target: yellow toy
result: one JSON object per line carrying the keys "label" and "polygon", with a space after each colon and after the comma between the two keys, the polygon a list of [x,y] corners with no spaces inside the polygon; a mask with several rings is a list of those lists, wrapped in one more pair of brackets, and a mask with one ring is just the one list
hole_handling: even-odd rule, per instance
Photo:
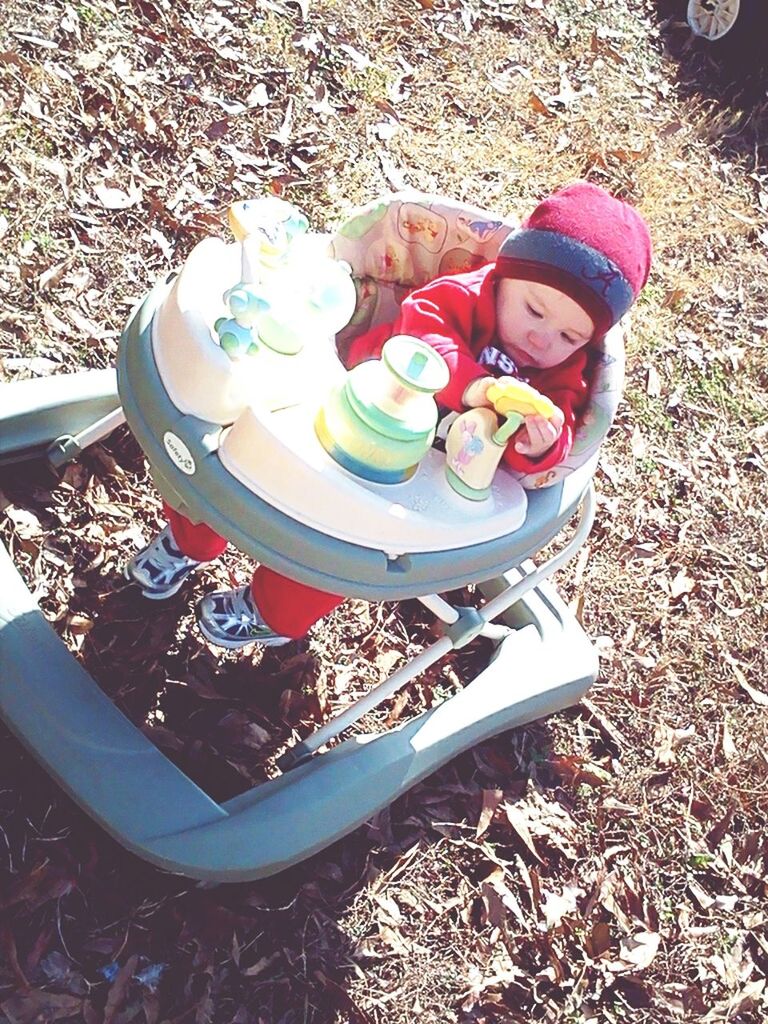
{"label": "yellow toy", "polygon": [[492,385],[488,388],[487,396],[499,414],[506,416],[511,412],[517,413],[524,418],[529,415],[539,414],[550,420],[554,414],[556,408],[551,401],[524,381],[512,378],[506,378],[503,383],[499,382]]}
{"label": "yellow toy", "polygon": [[[487,407],[473,408],[460,415],[451,426],[446,439],[446,479],[456,492],[472,501],[483,501],[490,496],[493,478],[509,439],[529,415],[541,415],[550,420],[555,413],[555,406],[549,399],[521,380],[507,378],[502,382],[495,383],[488,388],[487,397],[493,404],[495,412]],[[505,418],[500,426],[496,413]]]}
{"label": "yellow toy", "polygon": [[277,265],[283,260],[294,237],[307,231],[308,222],[305,216],[291,204],[277,197],[264,197],[256,200],[247,200],[234,203],[228,209],[228,223],[237,241],[246,242],[256,247],[259,263],[269,267]]}

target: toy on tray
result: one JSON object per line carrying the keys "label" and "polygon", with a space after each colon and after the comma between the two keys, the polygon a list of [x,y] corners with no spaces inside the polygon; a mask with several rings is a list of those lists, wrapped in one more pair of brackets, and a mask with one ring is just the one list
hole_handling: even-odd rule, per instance
{"label": "toy on tray", "polygon": [[228,223],[236,239],[243,244],[251,263],[257,262],[260,266],[275,267],[285,260],[289,248],[294,238],[307,232],[309,224],[304,214],[293,205],[277,197],[264,197],[257,199],[236,202],[229,207],[227,214]]}
{"label": "toy on tray", "polygon": [[[522,424],[527,415],[538,414],[550,419],[554,414],[556,408],[550,400],[523,381],[508,378],[504,383],[499,382],[488,389],[487,397],[493,404],[495,412],[487,407],[473,408],[459,416],[451,426],[446,441],[446,478],[453,489],[470,500],[483,501],[490,496],[493,478],[509,439]],[[496,413],[505,418],[500,426]]]}
{"label": "toy on tray", "polygon": [[223,426],[233,423],[252,402],[270,409],[285,407],[329,386],[344,372],[333,343],[335,333],[351,318],[357,300],[348,264],[330,257],[324,237],[306,230],[306,218],[288,202],[272,197],[233,204],[227,217],[236,241],[210,237],[196,245],[159,303],[152,331],[153,354],[168,394],[180,411]]}
{"label": "toy on tray", "polygon": [[433,396],[447,385],[449,378],[448,367],[439,352],[417,339],[401,335],[390,338],[383,347],[381,359],[363,362],[348,373],[343,383],[332,390],[315,419],[315,430],[322,445],[335,461],[357,476],[379,483],[400,483],[411,477],[434,440],[438,411]]}
{"label": "toy on tray", "polygon": [[348,288],[336,281],[316,280],[316,269],[305,258],[294,242],[308,231],[308,220],[296,207],[275,197],[235,203],[228,210],[228,222],[241,247],[241,280],[224,293],[223,299],[232,315],[216,319],[215,326],[221,347],[232,360],[257,355],[262,344],[279,354],[294,355],[301,351],[307,338],[316,333],[318,317],[331,315],[346,307]]}

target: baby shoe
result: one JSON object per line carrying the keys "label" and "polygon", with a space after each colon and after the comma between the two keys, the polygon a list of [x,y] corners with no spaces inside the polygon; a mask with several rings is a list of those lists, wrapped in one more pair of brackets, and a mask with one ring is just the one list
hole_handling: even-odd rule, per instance
{"label": "baby shoe", "polygon": [[150,542],[148,546],[134,556],[124,567],[124,576],[141,587],[143,596],[152,600],[160,600],[173,596],[181,587],[189,575],[198,568],[209,563],[193,559],[183,554],[177,547],[169,526],[167,526]]}
{"label": "baby shoe", "polygon": [[212,592],[201,599],[196,606],[196,615],[201,632],[212,644],[229,649],[236,649],[255,643],[267,646],[279,646],[291,642],[291,638],[279,635],[269,628],[263,620],[253,600],[249,585],[229,590]]}

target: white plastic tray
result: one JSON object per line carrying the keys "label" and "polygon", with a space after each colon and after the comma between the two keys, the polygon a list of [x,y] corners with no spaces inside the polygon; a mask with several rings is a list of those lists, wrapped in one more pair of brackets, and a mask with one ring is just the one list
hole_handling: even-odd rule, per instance
{"label": "white plastic tray", "polygon": [[502,467],[497,471],[490,498],[474,503],[456,493],[445,480],[445,454],[435,449],[430,450],[411,479],[398,485],[382,485],[360,479],[338,465],[321,445],[312,426],[319,402],[271,412],[250,406],[224,434],[218,456],[226,469],[252,491],[289,516],[334,537],[396,556],[408,553],[453,550],[499,538],[517,530],[525,520],[527,508],[526,492]]}

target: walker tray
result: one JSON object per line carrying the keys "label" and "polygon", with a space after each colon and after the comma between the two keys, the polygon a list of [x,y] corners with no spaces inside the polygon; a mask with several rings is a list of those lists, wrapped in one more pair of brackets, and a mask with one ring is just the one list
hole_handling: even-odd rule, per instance
{"label": "walker tray", "polygon": [[[166,281],[158,285],[133,313],[124,333],[118,356],[119,392],[126,418],[150,463],[153,479],[165,499],[194,522],[206,522],[239,549],[278,571],[313,586],[347,596],[381,600],[415,597],[488,579],[534,554],[558,533],[578,505],[593,471],[594,459],[564,480],[563,484],[527,494],[509,474],[498,472],[492,499],[482,503],[472,503],[455,494],[444,481],[444,453],[432,451],[409,482],[398,485],[377,485],[352,476],[330,458],[313,435],[313,415],[323,395],[317,381],[329,388],[341,364],[319,376],[316,359],[308,376],[314,387],[301,391],[305,401],[274,410],[245,402],[232,427],[183,412],[171,398],[158,366],[157,319],[173,287]],[[327,341],[324,347],[329,362],[333,359]],[[291,364],[282,373],[296,374]]]}

